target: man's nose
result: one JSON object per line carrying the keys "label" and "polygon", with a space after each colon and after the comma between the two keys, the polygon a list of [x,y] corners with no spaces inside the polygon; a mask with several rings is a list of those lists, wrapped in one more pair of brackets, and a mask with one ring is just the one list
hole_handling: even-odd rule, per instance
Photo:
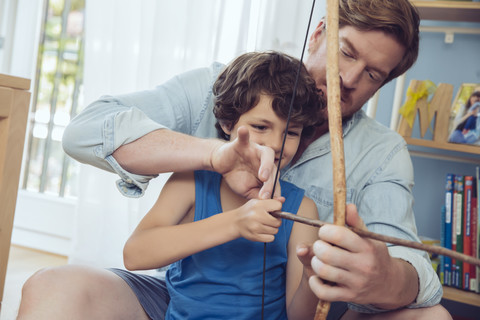
{"label": "man's nose", "polygon": [[340,70],[340,82],[341,86],[347,89],[352,89],[356,87],[362,75],[363,70],[363,66],[358,62],[353,62],[355,63],[349,63],[348,66],[343,66],[345,67]]}

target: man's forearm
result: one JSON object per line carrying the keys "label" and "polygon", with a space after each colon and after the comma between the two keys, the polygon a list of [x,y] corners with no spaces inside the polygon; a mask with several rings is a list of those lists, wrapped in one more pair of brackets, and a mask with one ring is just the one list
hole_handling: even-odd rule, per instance
{"label": "man's forearm", "polygon": [[404,260],[397,258],[393,258],[394,266],[389,270],[391,282],[387,284],[390,293],[387,295],[389,302],[375,304],[376,307],[387,310],[395,309],[409,305],[415,301],[419,291],[419,282],[418,275],[415,268],[409,263]]}
{"label": "man's forearm", "polygon": [[152,175],[167,172],[178,172],[194,170],[207,169],[211,170],[211,158],[212,152],[222,144],[221,140],[209,139],[203,139],[191,136],[165,129],[161,129],[152,132],[130,143],[123,145],[113,152],[113,156],[118,163],[126,170],[134,174],[147,175]]}

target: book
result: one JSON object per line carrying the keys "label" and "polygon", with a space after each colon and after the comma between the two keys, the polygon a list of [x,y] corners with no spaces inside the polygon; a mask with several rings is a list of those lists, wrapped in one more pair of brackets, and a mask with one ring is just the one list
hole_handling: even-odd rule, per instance
{"label": "book", "polygon": [[[446,247],[445,242],[445,231],[446,207],[444,204],[441,209],[441,226],[440,242],[440,246],[445,247]],[[446,284],[445,279],[445,257],[444,255],[440,255],[438,259],[439,259],[437,273],[439,277],[440,281],[442,285]]]}
{"label": "book", "polygon": [[[457,239],[456,235],[457,213],[457,190],[458,178],[455,174],[453,178],[454,179],[452,199],[452,215],[451,220],[452,218],[451,225],[452,229],[451,234],[452,232],[451,241],[451,249],[456,252],[456,247]],[[456,287],[457,282],[456,281],[457,277],[456,276],[457,272],[456,271],[456,259],[451,257],[451,268],[450,266],[451,273],[450,278],[451,276],[450,286]]]}
{"label": "book", "polygon": [[[455,246],[455,250],[458,252],[463,253],[463,199],[464,191],[463,176],[455,176],[457,179],[456,184],[456,196],[457,198],[455,212],[456,217],[455,226],[455,235],[452,235],[452,238],[456,238]],[[459,260],[455,260],[455,287],[459,288],[463,288],[463,262]]]}
{"label": "book", "polygon": [[[456,175],[455,178],[454,192],[455,196],[454,205],[454,210],[453,221],[454,221],[452,237],[452,250],[454,247],[457,252],[463,253],[463,209],[464,187],[464,177],[460,175]],[[454,269],[454,286],[458,288],[463,288],[463,262],[455,259]]]}
{"label": "book", "polygon": [[[477,202],[477,222],[476,226],[477,230],[476,235],[476,257],[480,259],[480,167],[476,167],[476,178],[477,184],[476,182],[477,190],[476,188]],[[476,267],[476,280],[477,278],[476,285],[476,292],[480,294],[480,267]]]}
{"label": "book", "polygon": [[[443,246],[448,249],[452,249],[452,219],[453,201],[453,197],[454,181],[455,177],[454,174],[447,174],[446,178],[445,195],[445,222],[443,225],[444,242]],[[444,260],[444,284],[450,286],[452,285],[451,280],[451,267],[452,259],[446,255],[443,260]]]}
{"label": "book", "polygon": [[[472,256],[478,258],[478,251],[477,244],[478,236],[477,238],[478,228],[478,202],[477,204],[478,199],[476,195],[476,183],[474,183],[474,190],[473,194],[476,196],[472,198],[472,207],[471,226],[471,230],[472,238],[471,236],[472,250]],[[470,263],[470,291],[478,292],[478,277],[476,271],[477,267]]]}
{"label": "book", "polygon": [[[469,256],[473,256],[472,249],[472,234],[471,221],[472,215],[473,181],[473,176],[464,176],[463,217],[463,222],[462,226],[463,230],[463,253]],[[466,290],[470,290],[470,266],[467,262],[463,262],[462,267],[462,274],[463,278],[462,283],[462,289]]]}

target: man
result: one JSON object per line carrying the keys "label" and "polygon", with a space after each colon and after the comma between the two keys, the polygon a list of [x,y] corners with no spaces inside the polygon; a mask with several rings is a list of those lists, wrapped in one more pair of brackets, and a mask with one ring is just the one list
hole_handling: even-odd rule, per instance
{"label": "man", "polygon": [[[242,134],[231,144],[212,139],[215,135],[211,87],[222,67],[215,63],[211,68],[194,71],[177,77],[155,90],[117,97],[107,97],[93,104],[71,123],[64,136],[64,149],[76,159],[118,173],[123,180],[118,185],[125,194],[138,195],[144,192],[150,178],[161,172],[206,169],[222,173],[226,181],[244,181],[236,192],[249,197],[269,197],[274,179],[273,150],[249,142],[248,134]],[[359,214],[351,206],[347,211],[347,224],[357,227],[367,227],[373,231],[418,241],[412,207],[413,170],[405,143],[400,136],[368,118],[360,108],[381,86],[406,71],[415,62],[418,52],[418,15],[407,0],[341,0],[340,5],[340,52],[339,61],[347,184],[347,202],[356,204]],[[330,226],[321,229],[313,248],[315,255],[311,264],[318,277],[310,278],[310,287],[321,300],[350,302],[350,308],[344,318],[366,317],[364,313],[380,313],[371,317],[430,319],[449,319],[449,314],[438,304],[442,295],[441,285],[429,262],[427,255],[406,248],[388,247],[382,243],[361,238],[344,227]],[[39,272],[25,284],[19,319],[27,319],[29,315],[39,319],[81,314],[80,318],[110,317],[116,319],[146,319],[146,315],[126,283],[109,271],[73,266]],[[315,201],[321,220],[332,220],[332,169],[327,125],[318,128],[314,138],[299,153],[296,162],[283,170],[282,178],[306,190],[306,195]],[[321,21],[309,39],[309,56],[304,64],[319,88],[326,92],[326,25]]]}

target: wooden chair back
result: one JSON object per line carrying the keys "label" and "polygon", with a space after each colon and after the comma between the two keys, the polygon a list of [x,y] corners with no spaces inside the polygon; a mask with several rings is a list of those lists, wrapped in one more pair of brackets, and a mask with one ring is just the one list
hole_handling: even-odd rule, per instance
{"label": "wooden chair back", "polygon": [[30,98],[30,80],[6,75],[0,74],[0,306],[3,299],[3,294],[13,225],[23,152]]}

